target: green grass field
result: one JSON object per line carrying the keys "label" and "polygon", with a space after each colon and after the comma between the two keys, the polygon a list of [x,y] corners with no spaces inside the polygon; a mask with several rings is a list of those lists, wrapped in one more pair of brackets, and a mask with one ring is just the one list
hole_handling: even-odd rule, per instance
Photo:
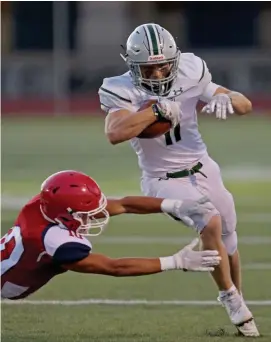
{"label": "green grass field", "polygon": [[[223,308],[217,305],[203,305],[202,301],[216,301],[217,291],[209,275],[174,272],[145,277],[120,279],[101,276],[92,276],[68,273],[55,278],[52,282],[28,299],[39,301],[40,305],[35,304],[13,305],[2,304],[2,342],[85,342],[89,341],[110,342],[154,342],[235,341],[235,329],[231,326]],[[16,216],[18,205],[38,191],[41,183],[49,174],[64,169],[77,169],[88,173],[98,181],[103,191],[108,195],[140,194],[139,179],[140,175],[136,158],[129,144],[110,146],[103,135],[103,121],[99,119],[58,117],[32,119],[2,118],[2,232],[6,231],[12,224]],[[271,214],[271,193],[270,118],[238,118],[220,122],[214,119],[204,118],[200,119],[200,127],[209,148],[209,153],[221,166],[226,185],[235,197],[238,217],[238,229],[243,268],[244,295],[247,300],[260,302],[251,307],[263,336],[259,341],[266,342],[271,341],[271,301],[271,256],[270,252],[271,238],[270,224]],[[94,250],[114,257],[123,256],[160,256],[174,253],[195,235],[192,231],[160,215],[140,216],[128,215],[111,219],[111,223],[104,235],[92,240]],[[134,300],[156,301],[157,305],[144,304],[134,305],[68,305],[67,301],[87,300],[88,299]],[[161,305],[166,301],[199,301],[198,305]],[[40,303],[44,300],[55,300],[54,305]]]}

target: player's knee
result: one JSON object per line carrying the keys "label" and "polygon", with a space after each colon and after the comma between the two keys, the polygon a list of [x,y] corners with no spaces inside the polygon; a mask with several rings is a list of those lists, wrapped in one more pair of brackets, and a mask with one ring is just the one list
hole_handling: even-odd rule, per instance
{"label": "player's knee", "polygon": [[238,240],[236,231],[234,231],[230,233],[225,235],[222,235],[222,239],[226,249],[229,256],[231,256],[236,252],[238,243]]}

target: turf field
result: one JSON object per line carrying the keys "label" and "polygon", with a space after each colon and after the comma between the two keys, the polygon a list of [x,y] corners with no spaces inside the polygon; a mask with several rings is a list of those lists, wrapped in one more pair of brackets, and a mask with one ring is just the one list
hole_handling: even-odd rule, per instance
{"label": "turf field", "polygon": [[[84,342],[88,341],[111,342],[145,341],[149,342],[235,341],[234,331],[222,307],[214,305],[217,293],[209,275],[172,272],[145,277],[118,279],[101,276],[70,274],[61,275],[29,299],[32,303],[20,305],[2,304],[2,342]],[[34,119],[2,118],[2,231],[4,232],[11,226],[16,214],[18,205],[37,192],[41,183],[49,174],[64,169],[78,169],[90,174],[99,182],[104,192],[109,195],[140,194],[139,175],[136,157],[128,144],[110,146],[103,134],[103,123],[101,119],[60,117]],[[270,118],[237,118],[222,122],[204,117],[200,121],[201,130],[209,148],[209,152],[221,165],[226,185],[234,194],[239,221],[238,228],[243,267],[244,294],[246,299],[253,302],[251,307],[263,336],[260,341],[267,342],[271,340],[271,293],[271,233],[270,229],[271,209],[271,197]],[[159,256],[172,254],[195,235],[192,231],[160,215],[140,216],[129,215],[113,219],[104,236],[93,239],[94,250],[113,256]],[[99,299],[101,304],[93,304],[93,299]],[[114,300],[105,305],[107,299]]]}

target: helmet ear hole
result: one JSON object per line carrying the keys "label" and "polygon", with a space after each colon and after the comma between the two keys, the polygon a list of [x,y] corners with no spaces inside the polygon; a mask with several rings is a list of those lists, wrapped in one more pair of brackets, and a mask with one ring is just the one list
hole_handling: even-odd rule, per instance
{"label": "helmet ear hole", "polygon": [[53,194],[57,194],[56,193],[60,188],[61,187],[56,187],[52,190]]}

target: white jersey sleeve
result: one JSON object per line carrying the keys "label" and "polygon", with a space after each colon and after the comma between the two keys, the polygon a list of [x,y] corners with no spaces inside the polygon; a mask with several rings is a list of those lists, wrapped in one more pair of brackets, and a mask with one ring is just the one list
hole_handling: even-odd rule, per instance
{"label": "white jersey sleeve", "polygon": [[133,110],[130,90],[132,87],[131,81],[128,73],[122,75],[114,77],[104,79],[103,83],[98,92],[101,106],[101,109],[108,114],[121,109]]}
{"label": "white jersey sleeve", "polygon": [[52,257],[54,261],[60,264],[70,263],[78,261],[83,259],[88,256],[91,251],[92,247],[91,243],[84,237],[78,234],[68,230],[63,229],[56,225],[50,227],[44,232],[43,241],[46,253]]}
{"label": "white jersey sleeve", "polygon": [[216,91],[220,86],[212,82],[210,82],[203,90],[203,91],[200,97],[200,100],[206,103],[207,103],[211,100],[214,95]]}

